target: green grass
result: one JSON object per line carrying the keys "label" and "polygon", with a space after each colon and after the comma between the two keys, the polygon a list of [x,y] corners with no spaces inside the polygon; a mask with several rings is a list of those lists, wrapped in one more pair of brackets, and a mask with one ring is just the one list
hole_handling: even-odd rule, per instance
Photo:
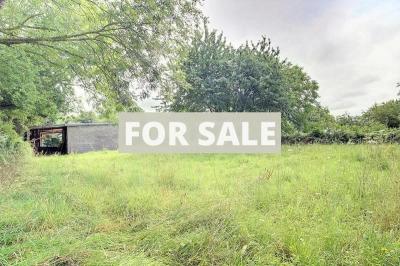
{"label": "green grass", "polygon": [[12,183],[0,186],[0,265],[175,265],[209,265],[400,265],[400,145],[369,145],[314,145],[309,146],[285,146],[281,155],[152,155],[120,154],[116,152],[101,152],[78,155],[39,157],[33,159],[25,173]]}

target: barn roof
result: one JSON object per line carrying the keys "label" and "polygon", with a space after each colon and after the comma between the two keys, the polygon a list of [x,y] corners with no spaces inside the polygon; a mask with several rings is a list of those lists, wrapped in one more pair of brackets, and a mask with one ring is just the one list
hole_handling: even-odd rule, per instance
{"label": "barn roof", "polygon": [[113,123],[67,123],[65,124],[60,124],[46,125],[30,127],[30,129],[52,129],[56,128],[73,127],[90,126],[94,126],[113,125],[117,125]]}

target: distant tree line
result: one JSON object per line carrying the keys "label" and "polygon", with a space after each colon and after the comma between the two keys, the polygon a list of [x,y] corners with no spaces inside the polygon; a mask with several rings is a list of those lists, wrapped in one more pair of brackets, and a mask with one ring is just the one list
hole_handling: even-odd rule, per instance
{"label": "distant tree line", "polygon": [[379,104],[375,104],[362,114],[357,116],[353,116],[346,114],[335,117],[333,123],[326,124],[322,123],[319,127],[315,127],[309,131],[300,131],[289,134],[284,134],[283,143],[293,144],[298,143],[357,143],[400,143],[400,99],[395,99]]}

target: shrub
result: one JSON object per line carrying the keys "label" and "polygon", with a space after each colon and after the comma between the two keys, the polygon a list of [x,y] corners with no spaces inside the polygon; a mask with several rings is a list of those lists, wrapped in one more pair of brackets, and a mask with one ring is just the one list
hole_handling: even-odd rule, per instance
{"label": "shrub", "polygon": [[0,164],[6,164],[9,160],[14,155],[20,150],[22,142],[17,133],[13,130],[11,125],[7,124],[4,124],[0,125]]}
{"label": "shrub", "polygon": [[27,158],[30,150],[27,143],[24,143],[21,137],[15,132],[10,124],[5,123],[0,125],[0,182],[6,178],[13,177],[18,171],[23,163]]}
{"label": "shrub", "polygon": [[323,131],[317,130],[307,133],[303,133],[299,132],[291,134],[287,134],[282,136],[282,143],[285,144],[351,144],[374,143],[378,144],[391,143],[396,143],[400,144],[400,129],[389,129],[370,132],[355,131],[346,129],[331,129],[329,130],[325,130]]}

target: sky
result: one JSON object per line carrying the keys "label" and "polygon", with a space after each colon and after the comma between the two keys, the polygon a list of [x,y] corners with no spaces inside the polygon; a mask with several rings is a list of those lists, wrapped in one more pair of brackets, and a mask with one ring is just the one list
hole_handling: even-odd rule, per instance
{"label": "sky", "polygon": [[273,45],[280,48],[282,57],[302,67],[320,86],[320,102],[336,115],[347,113],[354,115],[360,114],[373,104],[396,98],[400,88],[396,88],[396,84],[400,81],[400,0],[252,0],[205,0],[202,7],[204,14],[209,17],[210,27],[223,32],[226,37],[234,46],[238,46],[248,40],[256,41],[264,35],[270,38]]}

